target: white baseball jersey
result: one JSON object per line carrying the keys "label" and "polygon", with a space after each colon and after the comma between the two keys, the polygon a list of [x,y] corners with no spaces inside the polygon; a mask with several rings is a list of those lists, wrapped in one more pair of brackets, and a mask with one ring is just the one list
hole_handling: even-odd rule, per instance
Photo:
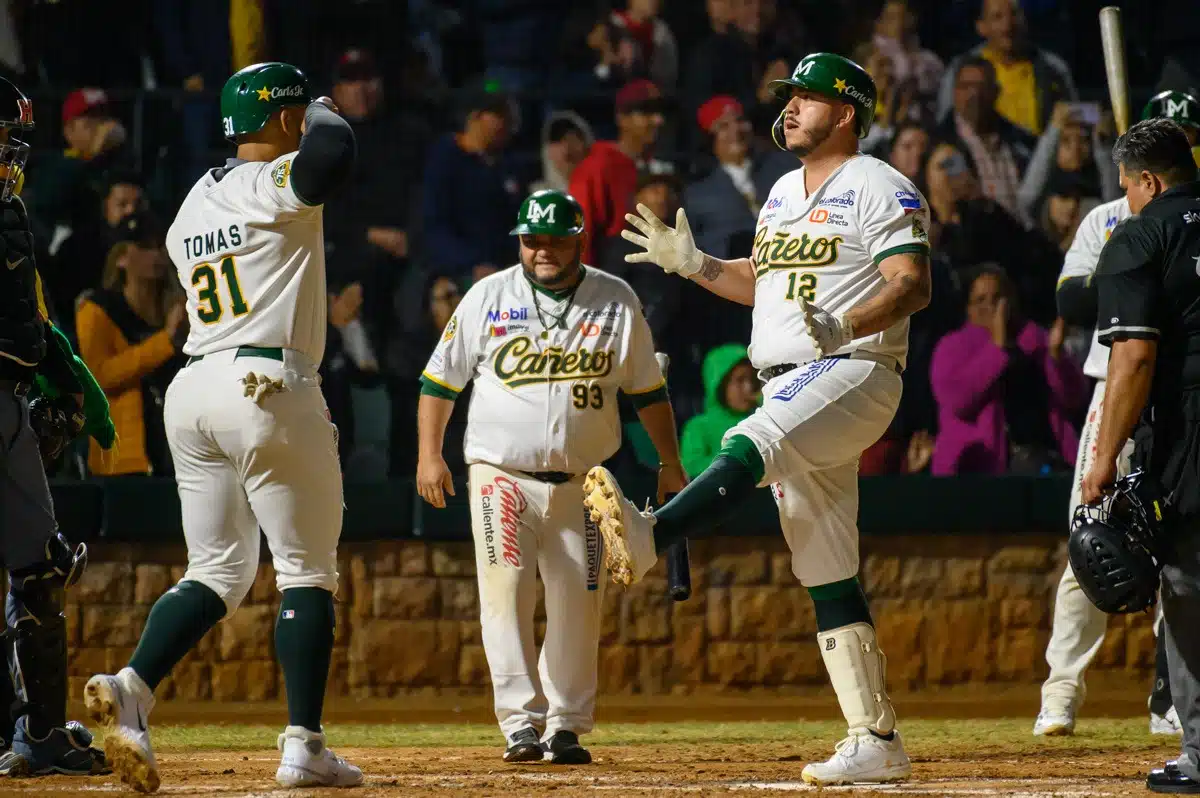
{"label": "white baseball jersey", "polygon": [[188,355],[207,354],[244,345],[294,349],[319,364],[325,349],[327,301],[323,237],[322,206],[308,206],[295,193],[290,176],[295,151],[270,162],[242,162],[225,172],[219,181],[211,169],[191,188],[167,234],[167,249],[186,292],[190,331],[183,351]]}
{"label": "white baseball jersey", "polygon": [[557,471],[578,474],[604,461],[619,448],[621,437],[616,390],[635,396],[662,390],[665,381],[655,356],[652,336],[635,293],[627,283],[601,270],[588,268],[572,299],[557,299],[533,287],[519,264],[490,276],[471,287],[450,320],[422,376],[456,395],[472,378],[474,382],[464,446],[466,463],[484,463],[528,472]]}
{"label": "white baseball jersey", "polygon": [[[1094,275],[1101,251],[1117,225],[1132,215],[1126,198],[1122,198],[1098,206],[1089,212],[1082,220],[1072,243],[1065,256],[1058,283],[1068,278]],[[1094,329],[1090,347],[1084,366],[1084,372],[1087,376],[1101,380],[1106,379],[1109,354],[1109,348],[1100,344]]]}
{"label": "white baseball jersey", "polygon": [[[803,363],[820,357],[813,340],[807,333],[798,297],[838,316],[874,296],[886,283],[877,265],[891,255],[909,252],[928,252],[928,205],[910,181],[889,165],[873,157],[860,154],[847,160],[810,196],[806,194],[804,167],[786,174],[777,181],[759,215],[752,260],[756,273],[752,339],[749,353],[754,367],[761,369],[787,363]],[[907,352],[909,323],[906,319],[881,333],[857,339],[836,352],[842,354],[862,349],[896,358],[903,368]]]}

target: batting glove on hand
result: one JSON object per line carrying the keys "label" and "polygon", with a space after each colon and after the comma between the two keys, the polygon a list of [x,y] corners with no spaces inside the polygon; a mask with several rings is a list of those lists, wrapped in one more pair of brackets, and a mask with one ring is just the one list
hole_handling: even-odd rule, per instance
{"label": "batting glove on hand", "polygon": [[845,316],[838,317],[807,302],[804,298],[800,296],[799,301],[804,315],[806,330],[815,343],[822,357],[831,355],[854,339],[852,327]]}
{"label": "batting glove on hand", "polygon": [[687,279],[700,272],[704,256],[697,248],[683,208],[678,209],[675,229],[666,226],[647,206],[639,203],[636,208],[640,216],[626,213],[625,220],[644,235],[628,230],[621,230],[621,237],[642,248],[646,251],[625,255],[625,261],[630,263],[647,262],[654,263],[667,272],[679,274]]}

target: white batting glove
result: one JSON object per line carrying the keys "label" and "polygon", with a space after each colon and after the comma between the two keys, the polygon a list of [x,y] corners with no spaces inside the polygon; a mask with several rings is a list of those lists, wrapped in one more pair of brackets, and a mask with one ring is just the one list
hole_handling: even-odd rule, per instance
{"label": "white batting glove", "polygon": [[804,298],[800,296],[799,300],[805,319],[806,330],[815,343],[822,357],[829,356],[853,340],[854,336],[852,326],[845,316],[838,317],[807,302]]}
{"label": "white batting glove", "polygon": [[621,237],[642,248],[646,251],[625,255],[625,261],[630,263],[647,262],[654,263],[667,272],[689,278],[700,272],[704,256],[697,248],[683,208],[678,209],[675,229],[666,226],[647,206],[639,203],[636,208],[640,216],[630,213],[625,216],[625,220],[644,235],[626,229],[621,231]]}

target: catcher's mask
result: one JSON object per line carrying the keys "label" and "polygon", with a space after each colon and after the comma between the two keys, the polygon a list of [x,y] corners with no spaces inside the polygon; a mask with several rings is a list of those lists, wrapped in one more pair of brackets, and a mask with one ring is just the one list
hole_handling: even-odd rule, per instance
{"label": "catcher's mask", "polygon": [[0,177],[0,201],[6,202],[13,196],[14,190],[21,179],[30,150],[29,145],[13,136],[15,130],[33,130],[34,124],[31,101],[14,84],[4,78],[0,78],[0,128],[9,129],[8,140],[0,144],[0,169],[4,173]]}
{"label": "catcher's mask", "polygon": [[1068,542],[1068,556],[1072,570],[1082,590],[1097,608],[1108,614],[1123,614],[1143,611],[1155,605],[1162,562],[1169,507],[1149,478],[1139,470],[1118,481],[1110,494],[1095,505],[1080,505],[1075,510]]}

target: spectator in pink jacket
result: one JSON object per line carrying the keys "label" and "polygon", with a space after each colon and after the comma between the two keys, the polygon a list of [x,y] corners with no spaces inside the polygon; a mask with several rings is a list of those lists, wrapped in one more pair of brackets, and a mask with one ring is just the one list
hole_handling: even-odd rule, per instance
{"label": "spectator in pink jacket", "polygon": [[1020,317],[1011,281],[1001,267],[989,263],[979,267],[969,285],[967,303],[967,324],[939,340],[932,357],[931,384],[938,407],[939,430],[930,467],[933,475],[1024,473],[1039,473],[1068,468],[1074,461],[1079,436],[1073,419],[1086,401],[1087,387],[1080,367],[1063,352],[1064,325],[1060,318],[1049,331]]}

